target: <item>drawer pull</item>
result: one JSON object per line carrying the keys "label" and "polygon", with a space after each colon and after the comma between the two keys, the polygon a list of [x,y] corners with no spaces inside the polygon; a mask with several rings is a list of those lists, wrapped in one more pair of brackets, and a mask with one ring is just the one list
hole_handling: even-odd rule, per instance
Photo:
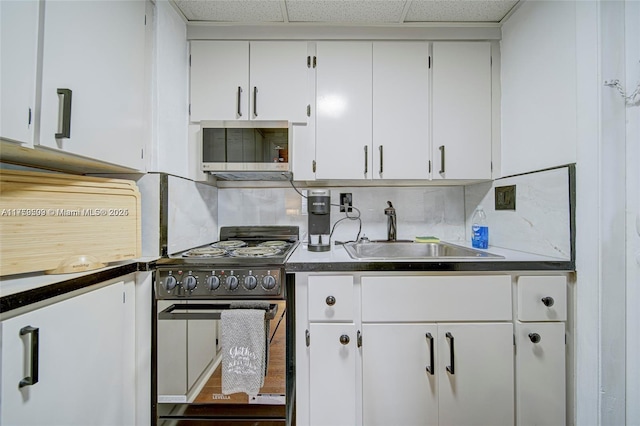
{"label": "drawer pull", "polygon": [[326,303],[328,306],[332,306],[334,305],[336,301],[335,297],[330,295],[326,299]]}
{"label": "drawer pull", "polygon": [[341,335],[339,340],[342,345],[346,345],[349,344],[350,340],[349,336],[345,334],[346,335]]}
{"label": "drawer pull", "polygon": [[426,367],[426,371],[431,375],[434,375],[434,352],[433,337],[431,333],[426,333],[426,339],[428,340],[430,357],[430,365]]}
{"label": "drawer pull", "polygon": [[537,333],[531,333],[528,335],[532,343],[536,344],[540,342],[541,340],[541,336]]}
{"label": "drawer pull", "polygon": [[446,367],[446,371],[453,375],[455,374],[455,368],[454,361],[455,357],[454,350],[454,338],[450,332],[446,332],[445,336],[447,339],[449,344],[450,350],[450,365]]}
{"label": "drawer pull", "polygon": [[541,299],[542,303],[546,306],[549,307],[553,306],[555,302],[553,298],[551,297],[545,297]]}

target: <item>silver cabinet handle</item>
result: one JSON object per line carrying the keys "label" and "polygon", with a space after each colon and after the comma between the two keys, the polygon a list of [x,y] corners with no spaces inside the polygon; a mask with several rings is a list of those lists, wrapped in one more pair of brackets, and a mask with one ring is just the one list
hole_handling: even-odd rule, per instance
{"label": "silver cabinet handle", "polygon": [[537,333],[530,333],[528,336],[530,339],[532,343],[536,344],[540,342],[541,340],[541,336]]}
{"label": "silver cabinet handle", "polygon": [[256,117],[258,116],[257,111],[257,95],[258,91],[256,86],[254,86],[253,95],[254,100],[253,101],[253,111],[254,117]]}
{"label": "silver cabinet handle", "polygon": [[444,174],[445,172],[445,146],[443,145],[439,147],[441,159],[441,167],[439,171],[440,174]]}
{"label": "silver cabinet handle", "polygon": [[380,162],[379,173],[381,176],[383,172],[383,147],[381,144],[379,147],[380,158]]}
{"label": "silver cabinet handle", "polygon": [[241,106],[241,97],[242,89],[239,85],[238,87],[237,94],[237,115],[240,117],[242,117]]}
{"label": "silver cabinet handle", "polygon": [[38,383],[39,377],[39,328],[27,326],[20,329],[20,336],[23,336],[27,334],[31,334],[30,351],[30,374],[24,378],[19,383],[19,388],[33,385]]}
{"label": "silver cabinet handle", "polygon": [[72,99],[72,91],[69,89],[57,88],[57,94],[62,96],[62,115],[61,115],[58,128],[61,131],[55,134],[55,139],[70,138],[71,111]]}
{"label": "silver cabinet handle", "polygon": [[340,336],[339,340],[342,345],[346,345],[349,344],[350,340],[349,336],[345,334]]}
{"label": "silver cabinet handle", "polygon": [[329,306],[333,306],[336,302],[336,301],[335,297],[330,295],[326,299],[326,304]]}
{"label": "silver cabinet handle", "polygon": [[430,362],[429,366],[426,367],[426,371],[431,375],[434,375],[434,352],[433,337],[431,333],[426,333],[426,338],[428,342],[429,348],[430,358]]}

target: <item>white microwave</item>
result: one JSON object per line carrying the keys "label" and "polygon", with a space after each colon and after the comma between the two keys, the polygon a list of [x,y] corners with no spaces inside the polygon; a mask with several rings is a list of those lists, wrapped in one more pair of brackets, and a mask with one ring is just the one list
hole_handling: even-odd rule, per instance
{"label": "white microwave", "polygon": [[235,180],[273,180],[288,179],[291,170],[289,148],[292,137],[292,129],[289,121],[260,121],[256,120],[238,121],[212,121],[201,121],[201,136],[202,171],[210,173],[222,179]]}

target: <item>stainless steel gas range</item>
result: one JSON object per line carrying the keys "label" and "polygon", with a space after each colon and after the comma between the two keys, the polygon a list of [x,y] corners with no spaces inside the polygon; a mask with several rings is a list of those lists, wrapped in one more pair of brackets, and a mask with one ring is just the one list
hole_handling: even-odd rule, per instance
{"label": "stainless steel gas range", "polygon": [[[154,292],[155,362],[153,379],[154,397],[154,417],[160,425],[229,424],[290,424],[293,413],[293,337],[293,315],[288,315],[287,286],[293,286],[293,280],[287,280],[284,268],[285,262],[298,244],[299,227],[279,226],[244,227],[222,227],[218,241],[164,257],[156,263]],[[253,306],[265,310],[265,335],[268,358],[264,378],[264,383],[257,395],[251,395],[241,392],[227,395],[222,392],[222,346],[220,324],[223,310]]]}

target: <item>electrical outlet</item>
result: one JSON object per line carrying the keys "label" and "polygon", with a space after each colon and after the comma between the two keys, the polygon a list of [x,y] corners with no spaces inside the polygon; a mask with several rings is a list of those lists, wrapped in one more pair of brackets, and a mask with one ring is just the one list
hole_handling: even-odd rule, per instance
{"label": "electrical outlet", "polygon": [[495,187],[495,210],[516,210],[516,186],[514,185],[509,186]]}
{"label": "electrical outlet", "polygon": [[352,193],[341,193],[340,196],[340,212],[345,212],[345,208],[344,206],[348,206],[346,209],[348,212],[352,212],[353,209],[350,206],[352,206]]}

